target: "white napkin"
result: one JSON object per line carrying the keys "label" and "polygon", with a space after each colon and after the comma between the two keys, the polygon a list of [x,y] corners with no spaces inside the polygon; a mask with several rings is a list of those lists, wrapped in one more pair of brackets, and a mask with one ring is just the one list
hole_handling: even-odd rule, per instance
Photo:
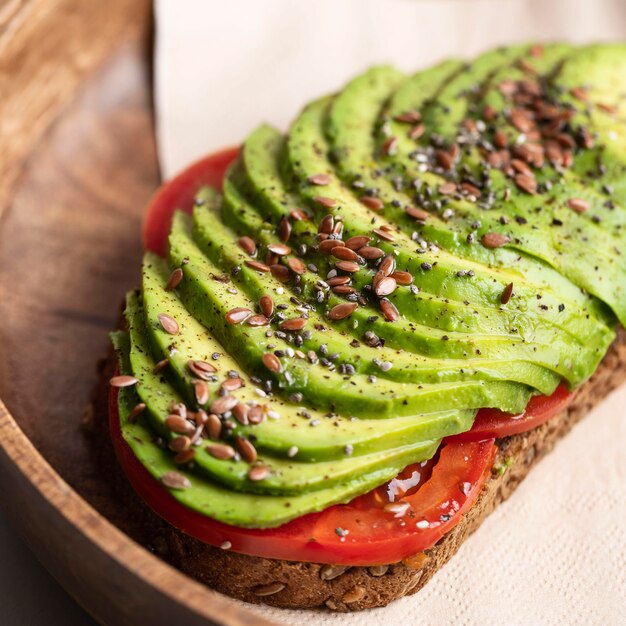
{"label": "white napkin", "polygon": [[[170,177],[191,161],[221,147],[237,144],[262,120],[284,129],[307,101],[337,89],[358,72],[372,64],[391,62],[410,72],[448,56],[469,57],[494,45],[531,40],[624,40],[626,36],[626,0],[340,0],[157,0],[156,108],[160,160],[164,177]],[[626,624],[626,474],[623,447],[626,442],[626,391],[625,387],[600,406],[533,471],[507,503],[500,507],[423,590],[386,608],[348,615],[257,609],[260,613],[287,624],[331,624],[335,626],[368,626],[376,624],[465,624],[469,625]]]}

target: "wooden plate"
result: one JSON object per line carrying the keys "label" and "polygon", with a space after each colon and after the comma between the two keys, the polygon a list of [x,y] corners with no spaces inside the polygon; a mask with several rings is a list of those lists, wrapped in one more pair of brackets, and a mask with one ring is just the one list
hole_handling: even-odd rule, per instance
{"label": "wooden plate", "polygon": [[115,325],[123,292],[138,282],[141,212],[158,181],[150,86],[151,5],[147,0],[0,0],[0,357],[0,489],[2,506],[43,564],[99,622],[112,625],[163,624],[271,624],[181,574],[132,541],[97,511],[114,509],[106,476],[99,472],[79,421],[97,378],[95,363],[107,350],[107,332]]}

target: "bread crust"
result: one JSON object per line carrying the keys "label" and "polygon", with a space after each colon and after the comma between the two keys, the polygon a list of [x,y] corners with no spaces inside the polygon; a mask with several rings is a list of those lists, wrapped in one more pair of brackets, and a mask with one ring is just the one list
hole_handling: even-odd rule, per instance
{"label": "bread crust", "polygon": [[227,595],[252,603],[261,603],[284,608],[312,608],[325,607],[334,611],[353,611],[384,606],[398,598],[415,593],[448,561],[466,539],[500,503],[507,499],[536,463],[595,405],[626,380],[626,331],[620,329],[616,340],[592,378],[579,388],[571,405],[563,412],[531,431],[497,440],[498,448],[494,468],[507,467],[505,472],[492,471],[476,503],[463,517],[460,522],[433,547],[407,561],[386,566],[362,567],[329,566],[314,563],[268,559],[244,555],[212,547],[179,531],[157,516],[138,498],[128,483],[114,456],[108,433],[107,402],[108,380],[115,366],[115,357],[113,353],[101,365],[100,384],[94,395],[94,438],[105,474],[111,476],[115,501],[103,506],[105,514],[136,540],[188,575]]}

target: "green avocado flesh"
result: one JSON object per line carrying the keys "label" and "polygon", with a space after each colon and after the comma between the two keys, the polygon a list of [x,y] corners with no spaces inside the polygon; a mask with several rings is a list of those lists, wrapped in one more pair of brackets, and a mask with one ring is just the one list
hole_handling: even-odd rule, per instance
{"label": "green avocado flesh", "polygon": [[[144,258],[141,290],[128,294],[125,313],[128,329],[112,334],[122,373],[138,380],[118,393],[122,435],[142,465],[183,505],[226,524],[265,529],[351,499],[395,477],[406,466],[433,458],[445,437],[469,430],[479,409],[490,407],[518,415],[534,394],[550,395],[561,382],[574,389],[593,375],[626,315],[626,45],[597,45],[581,48],[558,44],[545,47],[517,46],[488,52],[470,64],[452,60],[409,76],[390,66],[375,67],[350,81],[340,92],[308,104],[285,134],[263,124],[249,135],[227,173],[221,193],[205,187],[198,192],[192,216],[178,212],[172,221],[167,260],[147,252]],[[185,488],[165,487],[173,472],[186,477]],[[147,406],[137,417],[137,404]]]}

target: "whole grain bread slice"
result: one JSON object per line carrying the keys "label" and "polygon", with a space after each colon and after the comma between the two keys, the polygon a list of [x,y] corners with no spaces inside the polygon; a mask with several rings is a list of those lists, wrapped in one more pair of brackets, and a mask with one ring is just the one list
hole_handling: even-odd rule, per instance
{"label": "whole grain bread slice", "polygon": [[116,364],[113,352],[102,365],[100,383],[95,395],[94,439],[106,474],[111,477],[116,502],[104,506],[104,513],[135,539],[190,576],[225,594],[253,603],[263,603],[286,608],[311,608],[324,607],[336,611],[352,611],[383,606],[400,597],[415,593],[450,559],[464,541],[500,503],[508,498],[536,462],[551,450],[558,439],[562,437],[595,405],[626,380],[626,332],[621,329],[616,340],[592,378],[577,390],[573,402],[567,409],[544,424],[528,432],[497,440],[498,450],[493,469],[476,503],[463,517],[460,522],[433,547],[400,563],[369,567],[349,567],[261,558],[234,553],[207,545],[179,531],[154,514],[136,495],[129,485],[115,459],[108,435],[107,403],[108,381]]}

